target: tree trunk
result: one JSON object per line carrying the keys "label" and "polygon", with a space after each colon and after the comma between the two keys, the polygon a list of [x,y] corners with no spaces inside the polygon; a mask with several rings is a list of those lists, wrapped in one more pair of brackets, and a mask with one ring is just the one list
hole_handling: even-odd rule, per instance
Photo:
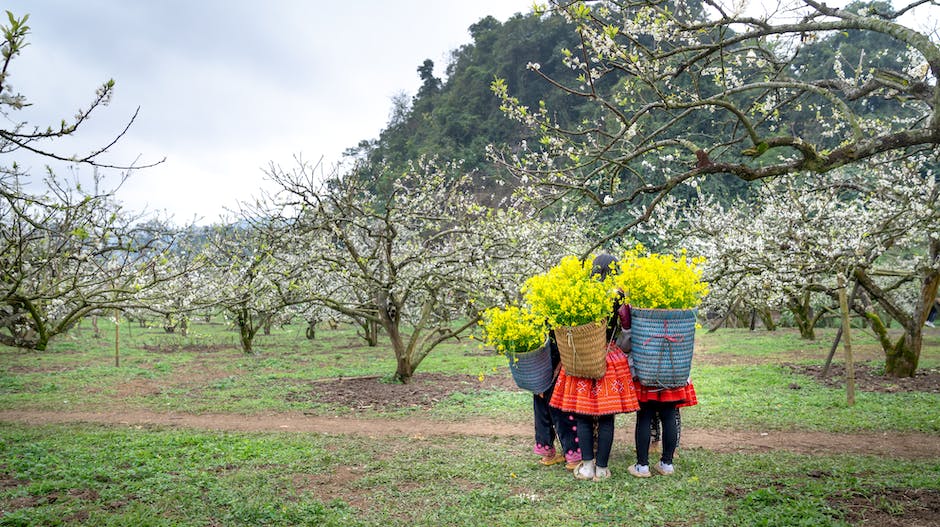
{"label": "tree trunk", "polygon": [[815,322],[814,318],[811,314],[807,314],[805,310],[800,306],[798,307],[791,303],[791,312],[794,316],[794,320],[798,327],[800,332],[801,338],[807,340],[815,340]]}
{"label": "tree trunk", "polygon": [[918,351],[921,346],[915,346],[910,343],[910,335],[905,334],[902,338],[898,340],[892,351],[886,353],[885,372],[886,376],[899,377],[914,377],[918,365],[919,355]]}
{"label": "tree trunk", "polygon": [[876,313],[870,311],[867,315],[873,329],[880,342],[885,353],[885,375],[895,377],[913,377],[916,371],[919,360],[919,356],[922,345],[922,337],[921,326],[917,325],[911,328],[906,328],[903,334],[895,341],[891,341],[887,328]]}
{"label": "tree trunk", "polygon": [[[49,334],[44,332],[37,333],[36,342],[33,348],[38,351],[46,351],[50,338]],[[29,334],[28,338],[32,336]],[[32,331],[31,329],[27,331]]]}
{"label": "tree trunk", "polygon": [[378,344],[378,332],[379,324],[373,320],[365,319],[360,324],[362,331],[361,335],[369,347],[376,347]]}
{"label": "tree trunk", "polygon": [[397,324],[390,320],[386,316],[382,316],[383,322],[383,326],[388,334],[396,357],[396,370],[394,378],[403,384],[409,384],[416,367],[412,362],[407,346]]}
{"label": "tree trunk", "polygon": [[769,331],[776,331],[777,328],[774,320],[772,311],[767,308],[757,310],[757,313],[765,327]]}
{"label": "tree trunk", "polygon": [[[896,377],[913,377],[916,371],[923,342],[922,330],[930,308],[937,297],[940,286],[940,272],[933,270],[927,273],[921,286],[919,300],[915,305],[913,316],[908,316],[902,309],[891,303],[885,292],[878,287],[862,269],[854,271],[860,285],[871,295],[888,314],[898,321],[903,331],[902,336],[895,342],[891,341],[885,324],[872,308],[866,308],[866,315],[886,354],[885,375]],[[929,252],[932,261],[936,261],[940,256],[940,241],[932,241]]]}
{"label": "tree trunk", "polygon": [[240,341],[244,353],[249,354],[253,354],[253,339],[257,331],[253,326],[251,314],[247,310],[243,308],[238,311],[237,318],[237,324],[239,329]]}
{"label": "tree trunk", "polygon": [[403,384],[409,384],[416,368],[410,361],[405,359],[402,355],[398,357],[396,372],[394,376],[395,380]]}
{"label": "tree trunk", "polygon": [[396,371],[394,376],[395,380],[403,384],[409,384],[417,365],[413,363],[409,347],[406,344],[399,328],[400,319],[397,315],[399,307],[395,306],[394,310],[389,309],[391,299],[386,291],[378,291],[375,297],[375,307],[381,324],[388,336],[396,357]]}
{"label": "tree trunk", "polygon": [[814,315],[813,310],[809,303],[809,293],[804,293],[801,298],[790,298],[788,302],[788,306],[800,331],[801,339],[810,340],[815,340],[815,332],[816,318]]}

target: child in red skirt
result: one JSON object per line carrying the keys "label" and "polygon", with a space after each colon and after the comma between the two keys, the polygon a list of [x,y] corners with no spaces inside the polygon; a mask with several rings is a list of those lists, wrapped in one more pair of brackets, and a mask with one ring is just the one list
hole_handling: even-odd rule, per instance
{"label": "child in red skirt", "polygon": [[[605,480],[611,475],[608,465],[614,434],[614,418],[616,414],[636,411],[639,407],[631,372],[625,354],[612,340],[611,336],[619,334],[619,318],[613,315],[608,326],[606,364],[606,374],[600,379],[591,379],[567,375],[562,365],[550,403],[553,407],[575,414],[578,444],[580,448],[581,461],[573,470],[576,479]],[[593,261],[594,273],[603,279],[616,259],[603,253]],[[615,305],[612,314],[617,313],[619,305]],[[596,445],[595,449],[595,425],[597,430]]]}
{"label": "child in red skirt", "polygon": [[628,472],[637,477],[645,478],[651,475],[649,463],[650,427],[653,416],[658,415],[662,428],[662,453],[660,461],[651,468],[662,475],[670,475],[674,473],[673,458],[678,443],[677,414],[679,407],[697,405],[697,399],[694,387],[691,382],[680,388],[654,388],[645,386],[637,382],[636,390],[639,407],[635,431],[635,441],[637,460],[636,464],[629,467]]}
{"label": "child in red skirt", "polygon": [[[610,477],[609,458],[614,436],[614,418],[616,414],[633,412],[640,409],[626,355],[612,342],[608,347],[606,359],[607,371],[601,379],[590,379],[567,375],[563,365],[556,384],[550,405],[575,415],[577,430],[577,442],[580,448],[581,461],[574,469],[575,478],[582,479],[602,480]],[[597,428],[596,450],[594,434],[595,424]]]}

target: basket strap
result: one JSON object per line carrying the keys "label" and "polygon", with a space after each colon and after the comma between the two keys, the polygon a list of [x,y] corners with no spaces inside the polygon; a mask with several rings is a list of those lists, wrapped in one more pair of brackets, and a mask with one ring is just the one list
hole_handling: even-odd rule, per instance
{"label": "basket strap", "polygon": [[[615,330],[611,332],[611,337],[609,340],[605,349],[605,355],[611,344],[616,341],[617,332],[615,325]],[[616,309],[613,314],[608,321],[605,327],[605,332],[610,326],[614,318],[618,316]]]}
{"label": "basket strap", "polygon": [[568,345],[572,351],[572,358],[575,362],[577,359],[577,350],[574,343],[573,332],[571,327],[566,328],[567,340]]}

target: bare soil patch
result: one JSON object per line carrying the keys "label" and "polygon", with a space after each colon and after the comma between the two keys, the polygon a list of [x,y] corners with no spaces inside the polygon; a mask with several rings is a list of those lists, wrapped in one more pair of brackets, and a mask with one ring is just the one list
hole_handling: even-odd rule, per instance
{"label": "bare soil patch", "polygon": [[[905,392],[915,392],[940,393],[940,369],[936,368],[918,370],[912,378],[904,378],[885,377],[882,372],[866,363],[857,363],[854,368],[855,385],[856,390],[863,391],[888,393]],[[836,388],[844,388],[846,381],[846,369],[844,364],[832,364],[826,377],[822,376],[823,365],[806,365],[786,364],[794,373],[806,375],[814,378],[820,383],[826,386]],[[792,389],[800,389],[799,385],[792,385]]]}
{"label": "bare soil patch", "polygon": [[940,515],[940,491],[929,489],[886,489],[873,495],[855,495],[829,501],[832,505],[847,512],[846,520],[853,525],[887,527],[929,527],[936,526]]}
{"label": "bare soil patch", "polygon": [[147,344],[140,346],[140,348],[153,353],[169,353],[188,352],[211,353],[216,353],[230,350],[231,346],[223,344],[198,344],[190,343],[185,345],[171,344],[167,344],[151,345]]}
{"label": "bare soil patch", "polygon": [[373,376],[319,380],[311,383],[309,390],[294,395],[294,400],[307,400],[319,402],[327,402],[357,410],[375,410],[384,411],[411,408],[430,408],[435,404],[457,392],[470,393],[486,390],[512,390],[516,389],[511,379],[506,376],[484,376],[482,380],[478,377],[467,375],[451,375],[431,373],[423,373],[415,376],[409,384],[403,384],[384,381],[380,376]]}

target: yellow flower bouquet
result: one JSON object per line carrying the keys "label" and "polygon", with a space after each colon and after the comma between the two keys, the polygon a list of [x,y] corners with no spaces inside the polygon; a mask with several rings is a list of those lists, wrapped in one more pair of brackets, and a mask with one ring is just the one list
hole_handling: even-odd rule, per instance
{"label": "yellow flower bouquet", "polygon": [[505,308],[495,307],[485,310],[480,323],[483,327],[486,345],[493,346],[497,352],[508,356],[510,369],[513,379],[519,387],[537,394],[547,391],[554,380],[554,371],[549,348],[545,345],[547,337],[547,329],[543,318],[537,317],[529,310],[514,306],[509,306]]}
{"label": "yellow flower bouquet", "polygon": [[592,260],[581,261],[574,256],[565,256],[559,264],[542,274],[531,277],[524,284],[522,293],[536,315],[545,319],[555,332],[561,360],[567,374],[579,377],[599,379],[606,373],[606,332],[607,320],[612,314],[613,302],[616,294],[609,276],[604,281],[592,275]]}
{"label": "yellow flower bouquet", "polygon": [[480,323],[483,327],[486,345],[491,346],[499,353],[508,355],[532,351],[543,345],[547,336],[547,330],[543,319],[536,317],[531,311],[515,306],[509,306],[505,308],[497,307],[490,308],[483,312],[483,318]]}
{"label": "yellow flower bouquet", "polygon": [[544,318],[552,328],[577,326],[607,319],[611,314],[612,305],[615,296],[610,277],[603,281],[592,275],[592,260],[580,261],[576,256],[565,256],[558,265],[541,274],[529,278],[523,286],[522,292],[526,300],[532,307],[533,313]]}
{"label": "yellow flower bouquet", "polygon": [[697,307],[708,292],[708,284],[702,280],[702,272],[700,267],[705,258],[689,258],[683,249],[678,256],[652,253],[646,254],[643,245],[638,245],[634,248],[626,251],[617,265],[613,280],[615,285],[624,292],[627,303],[636,308],[653,309],[689,309]]}
{"label": "yellow flower bouquet", "polygon": [[641,384],[652,387],[671,388],[684,386],[689,382],[694,343],[696,320],[696,308],[708,291],[708,284],[702,280],[702,258],[689,258],[683,249],[678,256],[648,253],[641,244],[632,249],[627,250],[616,267],[614,282],[624,293],[626,301],[631,307],[632,330],[631,335],[632,372]]}

